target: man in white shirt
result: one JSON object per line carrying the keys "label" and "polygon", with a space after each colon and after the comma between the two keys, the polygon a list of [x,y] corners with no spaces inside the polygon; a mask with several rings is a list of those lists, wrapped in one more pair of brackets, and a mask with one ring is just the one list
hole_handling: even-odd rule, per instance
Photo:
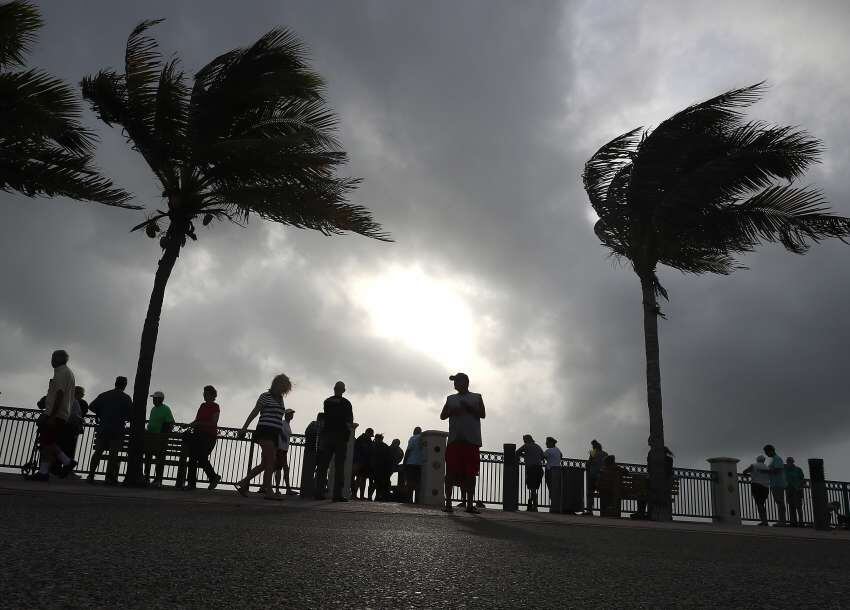
{"label": "man in white shirt", "polygon": [[32,480],[41,481],[49,481],[49,470],[55,460],[62,464],[59,476],[64,478],[78,464],[66,455],[59,446],[59,440],[63,437],[68,420],[71,414],[72,402],[75,398],[75,378],[67,364],[69,357],[65,350],[55,350],[51,357],[51,364],[54,369],[54,376],[50,381],[44,404],[46,419],[40,430],[40,449],[41,457],[39,471],[32,476]]}
{"label": "man in white shirt", "polygon": [[751,476],[751,493],[756,505],[760,520],[759,526],[768,526],[766,507],[766,501],[769,494],[770,474],[769,468],[765,463],[765,455],[759,455],[754,463],[743,470],[743,474]]}
{"label": "man in white shirt", "polygon": [[444,512],[452,512],[451,496],[453,487],[459,484],[466,502],[466,513],[481,514],[474,506],[475,480],[479,473],[481,438],[481,421],[486,415],[484,404],[481,395],[469,391],[469,377],[464,373],[458,373],[449,377],[458,393],[448,396],[440,415],[441,420],[449,419],[449,434],[446,452],[445,501]]}

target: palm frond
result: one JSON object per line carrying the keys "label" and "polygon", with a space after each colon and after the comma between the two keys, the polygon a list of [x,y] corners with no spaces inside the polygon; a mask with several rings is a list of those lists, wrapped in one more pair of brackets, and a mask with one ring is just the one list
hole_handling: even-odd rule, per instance
{"label": "palm frond", "polygon": [[142,209],[129,203],[131,196],[120,188],[115,187],[112,181],[102,176],[92,164],[92,156],[73,153],[56,146],[43,146],[39,143],[20,143],[11,149],[4,147],[0,153],[0,190],[9,192],[16,191],[30,197],[41,196],[65,196],[76,200],[96,202],[101,204],[129,209]]}
{"label": "palm frond", "polygon": [[641,138],[640,133],[643,127],[637,127],[615,138],[604,145],[591,157],[585,165],[582,176],[585,190],[587,191],[591,204],[598,215],[602,216],[603,208],[611,181],[624,166],[631,163],[632,156]]}
{"label": "palm frond", "polygon": [[93,151],[96,140],[94,134],[82,126],[80,109],[76,92],[65,83],[41,71],[35,69],[20,72],[0,73],[0,106],[6,119],[0,123],[0,137],[7,141],[17,141],[23,139],[33,139],[51,140],[71,152],[83,154]]}
{"label": "palm frond", "polygon": [[18,0],[0,4],[0,68],[14,66],[23,66],[25,55],[31,52],[32,46],[37,38],[36,33],[43,25],[43,21],[37,7],[31,3]]}
{"label": "palm frond", "polygon": [[81,82],[82,97],[89,102],[92,109],[107,126],[119,125],[126,128],[131,122],[130,113],[124,76],[109,70],[99,72],[94,76],[84,77]]}

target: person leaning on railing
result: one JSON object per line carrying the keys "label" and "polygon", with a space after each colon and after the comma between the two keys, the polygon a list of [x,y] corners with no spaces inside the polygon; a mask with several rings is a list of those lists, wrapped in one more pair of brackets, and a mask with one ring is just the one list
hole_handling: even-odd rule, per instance
{"label": "person leaning on railing", "polygon": [[164,403],[165,395],[162,391],[155,391],[151,396],[153,403],[150,413],[145,436],[145,481],[149,480],[151,465],[156,459],[155,477],[150,487],[161,488],[164,468],[164,456],[168,441],[168,436],[172,429],[175,421],[170,407]]}
{"label": "person leaning on railing", "polygon": [[188,469],[186,490],[194,490],[196,486],[198,466],[202,468],[209,482],[207,487],[211,490],[215,489],[222,477],[216,473],[209,460],[210,455],[216,443],[217,435],[217,426],[220,415],[220,406],[214,401],[217,397],[217,390],[211,385],[206,385],[203,390],[204,401],[199,407],[195,420],[188,425],[192,427],[184,437],[184,442],[187,446],[189,456],[187,468]]}

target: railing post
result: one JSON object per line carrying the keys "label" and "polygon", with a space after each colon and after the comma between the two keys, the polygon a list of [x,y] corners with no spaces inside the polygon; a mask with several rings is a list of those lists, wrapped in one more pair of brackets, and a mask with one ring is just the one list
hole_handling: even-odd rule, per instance
{"label": "railing post", "polygon": [[717,457],[707,459],[715,478],[710,488],[711,492],[712,522],[724,525],[741,526],[741,508],[737,468],[738,458]]}
{"label": "railing post", "polygon": [[845,482],[843,485],[843,502],[844,506],[845,526],[846,529],[850,529],[850,484]]}
{"label": "railing post", "polygon": [[427,430],[422,432],[421,437],[422,450],[425,457],[425,462],[422,466],[419,488],[416,495],[418,504],[433,506],[442,506],[445,502],[445,452],[448,433],[444,431],[434,430]]}
{"label": "railing post", "polygon": [[[353,461],[354,441],[356,437],[355,431],[359,424],[353,423],[346,448],[346,455],[342,474],[343,478],[342,496],[346,499],[351,499],[351,479],[353,468]],[[335,460],[330,464],[327,482],[327,490],[331,490],[335,489],[335,479],[337,475],[335,465]]]}
{"label": "railing post", "polygon": [[824,464],[822,459],[808,458],[811,487],[813,520],[815,529],[824,530],[829,528],[829,514],[828,501],[825,483]]}
{"label": "railing post", "polygon": [[502,486],[503,502],[503,511],[518,511],[519,489],[519,467],[518,458],[516,454],[516,445],[511,443],[507,443],[503,445],[504,454],[504,466]]}

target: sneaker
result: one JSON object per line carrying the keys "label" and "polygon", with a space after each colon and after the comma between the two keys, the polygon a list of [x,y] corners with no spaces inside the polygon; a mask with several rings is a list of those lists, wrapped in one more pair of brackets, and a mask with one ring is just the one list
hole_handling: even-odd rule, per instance
{"label": "sneaker", "polygon": [[154,480],[150,485],[149,487],[152,489],[161,489],[163,486],[162,482],[158,480]]}
{"label": "sneaker", "polygon": [[71,460],[67,465],[63,465],[61,468],[58,476],[61,478],[66,478],[74,469],[79,463],[75,460]]}
{"label": "sneaker", "polygon": [[593,512],[589,510],[584,510],[581,514],[581,515],[588,516],[592,516],[593,514]]}
{"label": "sneaker", "polygon": [[298,496],[299,494],[299,493],[295,491],[290,489],[291,490],[287,490],[286,495],[291,496]]}
{"label": "sneaker", "polygon": [[187,491],[192,491],[196,490],[196,484],[192,483],[188,484],[183,489]]}
{"label": "sneaker", "polygon": [[214,478],[210,480],[208,487],[209,490],[214,490],[222,479],[221,475],[215,475],[215,477]]}
{"label": "sneaker", "polygon": [[86,482],[90,484],[94,484],[95,483],[95,479],[93,474],[89,474],[86,478]]}
{"label": "sneaker", "polygon": [[769,526],[769,523],[765,521],[763,521],[756,524],[759,526]]}
{"label": "sneaker", "polygon": [[33,473],[29,479],[29,480],[34,481],[41,482],[45,482],[49,481],[49,474],[38,471]]}

